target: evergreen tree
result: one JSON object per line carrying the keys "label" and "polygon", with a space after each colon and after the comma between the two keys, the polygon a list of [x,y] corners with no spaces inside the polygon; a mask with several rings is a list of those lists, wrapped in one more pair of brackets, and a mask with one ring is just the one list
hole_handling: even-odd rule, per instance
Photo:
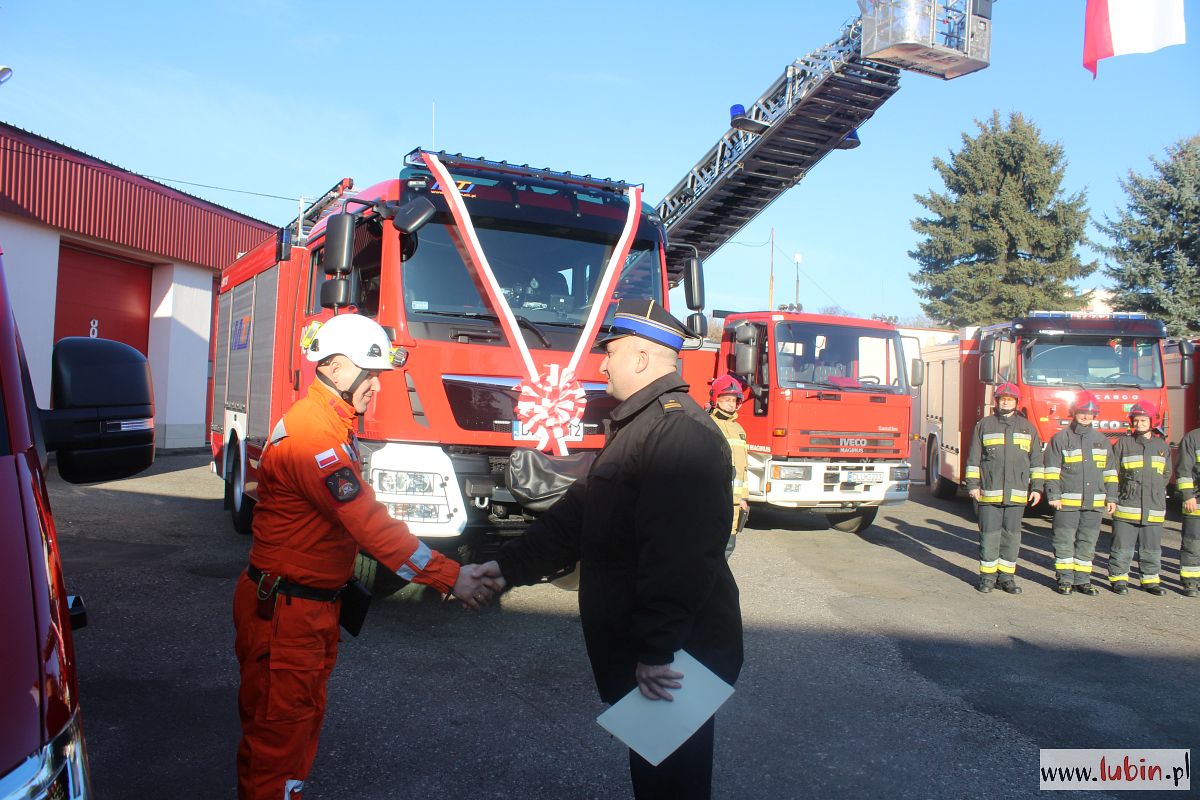
{"label": "evergreen tree", "polygon": [[1165,322],[1171,335],[1197,335],[1200,331],[1200,136],[1194,136],[1169,147],[1167,160],[1151,159],[1155,174],[1148,177],[1130,172],[1121,185],[1128,197],[1128,206],[1099,227],[1114,243],[1101,250],[1116,263],[1105,268],[1105,273],[1117,283],[1113,293],[1113,307],[1118,310],[1142,311]]}
{"label": "evergreen tree", "polygon": [[956,327],[997,322],[1036,310],[1072,310],[1084,307],[1088,299],[1067,283],[1093,273],[1097,263],[1082,263],[1075,251],[1084,242],[1087,216],[1085,191],[1065,198],[1061,188],[1066,164],[1061,144],[1043,142],[1039,129],[1014,112],[1005,126],[996,111],[987,123],[976,121],[980,132],[973,138],[963,133],[963,147],[946,162],[937,157],[932,161],[946,188],[946,193],[931,192],[915,198],[932,216],[913,220],[911,227],[925,238],[909,254],[921,267],[912,276],[925,313],[938,323]]}

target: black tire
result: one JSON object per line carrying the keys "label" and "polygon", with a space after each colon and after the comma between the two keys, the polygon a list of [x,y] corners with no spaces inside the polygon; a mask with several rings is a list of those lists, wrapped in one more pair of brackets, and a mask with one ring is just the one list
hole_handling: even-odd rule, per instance
{"label": "black tire", "polygon": [[233,468],[228,485],[230,493],[230,510],[233,527],[236,532],[243,535],[250,535],[252,531],[252,524],[254,501],[244,494],[244,480],[240,458],[235,457]]}
{"label": "black tire", "polygon": [[958,493],[958,484],[941,475],[941,451],[936,439],[931,439],[927,455],[926,484],[931,487],[931,491],[934,497],[945,500],[953,499]]}
{"label": "black tire", "polygon": [[864,530],[874,522],[878,511],[877,507],[870,507],[846,514],[832,514],[828,516],[830,526],[837,530],[849,533],[858,533]]}
{"label": "black tire", "polygon": [[378,561],[368,554],[360,552],[356,557],[354,567],[354,577],[376,597],[386,597],[394,594],[410,583],[404,580],[381,565]]}

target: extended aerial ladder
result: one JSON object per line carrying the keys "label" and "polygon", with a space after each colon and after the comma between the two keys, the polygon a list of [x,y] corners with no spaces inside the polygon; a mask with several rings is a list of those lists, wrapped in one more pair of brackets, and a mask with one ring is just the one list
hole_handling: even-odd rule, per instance
{"label": "extended aerial ladder", "polygon": [[950,79],[988,66],[991,34],[991,0],[858,0],[861,16],[848,23],[837,40],[794,62],[749,109],[734,116],[730,128],[659,204],[657,209],[668,233],[667,263],[672,285],[680,282],[689,256],[708,258],[786,190],[797,184],[814,165],[834,150],[857,146],[856,131],[899,89],[899,68]]}

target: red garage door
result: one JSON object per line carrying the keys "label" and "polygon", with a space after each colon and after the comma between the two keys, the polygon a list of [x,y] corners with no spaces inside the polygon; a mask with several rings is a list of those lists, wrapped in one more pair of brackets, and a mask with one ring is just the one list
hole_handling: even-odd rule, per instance
{"label": "red garage door", "polygon": [[148,265],[63,245],[60,250],[54,337],[55,341],[68,336],[86,336],[106,338],[124,342],[147,354],[152,272]]}

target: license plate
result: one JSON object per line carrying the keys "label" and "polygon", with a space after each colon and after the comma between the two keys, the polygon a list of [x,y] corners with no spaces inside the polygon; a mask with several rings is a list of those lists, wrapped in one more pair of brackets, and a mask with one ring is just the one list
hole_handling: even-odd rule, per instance
{"label": "license plate", "polygon": [[[535,441],[539,438],[530,432],[527,426],[519,421],[514,420],[512,423],[512,438],[517,441]],[[580,442],[583,438],[583,423],[580,421],[567,424],[566,434],[562,440],[569,442]]]}
{"label": "license plate", "polygon": [[803,489],[803,485],[799,483],[784,483],[782,486],[781,491],[785,493],[800,493]]}
{"label": "license plate", "polygon": [[848,482],[861,484],[870,483],[883,483],[883,473],[875,472],[849,472],[847,475]]}

